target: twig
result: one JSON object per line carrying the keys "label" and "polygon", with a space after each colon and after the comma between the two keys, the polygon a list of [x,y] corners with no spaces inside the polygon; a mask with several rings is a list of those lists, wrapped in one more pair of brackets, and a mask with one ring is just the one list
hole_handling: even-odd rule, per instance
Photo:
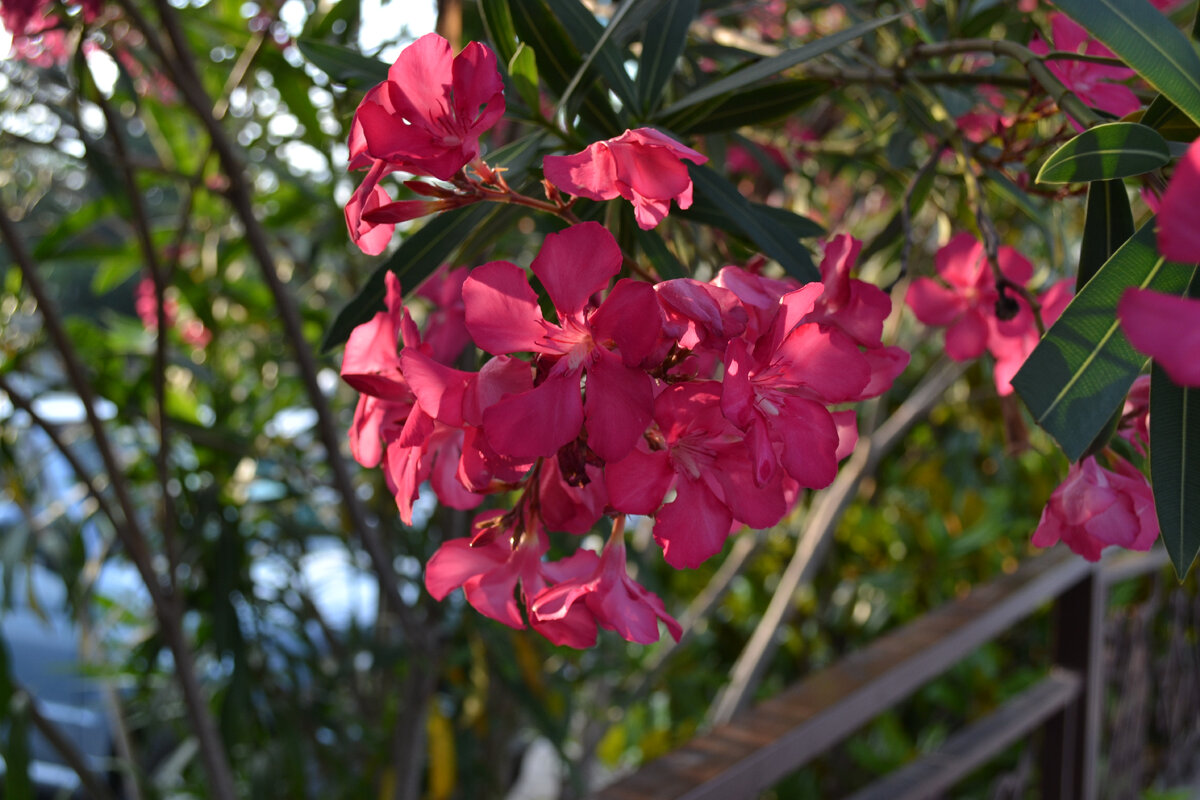
{"label": "twig", "polygon": [[908,430],[936,404],[944,391],[965,371],[967,365],[946,360],[930,372],[894,413],[868,437],[859,441],[850,459],[839,471],[834,483],[817,496],[805,521],[805,530],[761,620],[731,670],[729,683],[710,708],[707,719],[714,724],[727,722],[750,701],[764,674],[778,645],[777,632],[788,623],[795,611],[793,599],[798,588],[812,579],[844,511],[849,505],[860,482],[900,440]]}
{"label": "twig", "polygon": [[89,795],[97,800],[117,800],[113,793],[102,779],[94,773],[87,763],[87,758],[61,730],[58,726],[45,717],[38,708],[36,699],[14,678],[10,677],[15,692],[14,703],[19,703],[23,700],[25,704],[25,711],[33,725],[76,774]]}
{"label": "twig", "polygon": [[57,349],[72,387],[81,400],[95,442],[126,521],[117,531],[151,598],[160,630],[173,657],[185,705],[201,746],[201,752],[210,783],[211,796],[220,800],[232,800],[236,797],[232,773],[223,745],[197,678],[194,659],[183,632],[180,608],[160,582],[154,567],[148,544],[122,471],[107,436],[106,430],[96,411],[96,397],[60,316],[8,214],[7,208],[0,204],[0,233],[22,275],[24,283],[36,300],[51,340]]}

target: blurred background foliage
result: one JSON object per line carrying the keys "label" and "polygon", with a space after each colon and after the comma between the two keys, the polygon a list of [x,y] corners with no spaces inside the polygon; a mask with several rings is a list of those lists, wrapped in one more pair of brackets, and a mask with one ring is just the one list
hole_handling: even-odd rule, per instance
{"label": "blurred background foliage", "polygon": [[[318,417],[278,304],[231,199],[243,178],[310,354],[378,264],[348,243],[341,209],[357,178],[345,173],[347,123],[374,73],[349,60],[333,75],[303,57],[297,40],[356,50],[383,62],[439,20],[435,4],[393,0],[144,2],[120,0],[85,23],[78,8],[58,9],[62,50],[0,63],[0,201],[47,287],[94,392],[122,474],[107,475],[79,399],[15,257],[0,260],[0,497],[5,608],[36,605],[35,593],[14,591],[12,576],[43,566],[65,587],[64,613],[79,637],[85,673],[114,690],[115,716],[127,739],[108,766],[126,797],[215,797],[171,648],[118,532],[19,400],[24,397],[78,456],[105,496],[118,481],[128,487],[145,530],[158,582],[178,599],[180,623],[240,796],[257,797],[503,797],[535,740],[546,740],[562,760],[563,796],[580,796],[594,780],[662,754],[695,735],[770,601],[804,527],[804,508],[778,529],[731,538],[755,537],[738,573],[726,581],[719,557],[690,572],[669,569],[641,529],[630,552],[640,579],[678,615],[717,578],[726,588],[681,647],[631,645],[610,634],[584,653],[555,648],[540,637],[507,629],[469,610],[458,594],[434,604],[421,585],[423,564],[443,539],[462,534],[463,515],[424,502],[416,527],[401,526],[380,470],[353,470],[354,492],[380,536],[404,609],[388,597],[339,492]],[[727,4],[705,0],[665,92],[667,104],[752,56],[776,52],[893,10],[908,16],[816,61],[791,99],[761,116],[716,113],[689,123],[714,167],[748,197],[867,241],[863,277],[886,286],[900,279],[901,202],[912,195],[912,270],[928,275],[933,251],[951,232],[975,227],[958,161],[939,156],[948,122],[977,104],[972,85],[912,85],[905,92],[828,75],[883,62],[915,41],[984,36],[1027,43],[1039,18],[984,0],[910,7],[907,2]],[[814,579],[802,587],[755,696],[763,697],[1029,558],[1029,534],[1067,464],[1042,433],[1028,430],[1014,398],[997,398],[988,367],[970,367],[857,490]],[[949,730],[1030,684],[1048,644],[1045,620],[1037,620],[982,650],[777,791],[779,797],[833,797],[935,746]],[[1083,198],[1023,192],[1031,168],[1071,132],[1060,115],[1047,113],[1017,128],[1024,150],[954,141],[990,173],[986,200],[1001,237],[1033,259],[1042,280],[1071,271]],[[669,229],[670,251],[699,276],[752,258],[759,248],[735,230],[698,221]],[[492,218],[455,265],[501,257],[528,262],[545,222],[513,211]],[[233,176],[163,56],[191,60],[219,124],[244,158],[245,173]],[[941,343],[901,313],[891,335],[914,353],[912,366],[872,413],[886,417],[934,365]],[[160,335],[137,314],[137,289],[151,274],[137,228],[145,223],[175,321]],[[339,352],[316,355],[316,380],[344,439],[355,394],[337,378]],[[499,4],[443,2],[439,25],[460,43],[488,37],[479,9]],[[509,120],[492,133],[491,150],[549,124],[509,90]],[[578,65],[584,48],[553,23],[562,1],[538,0],[544,31]],[[603,116],[546,141],[542,149],[577,150],[610,121]],[[21,767],[17,715],[4,708],[11,773]],[[158,27],[161,14],[181,22],[190,54],[181,54]],[[563,86],[537,52],[546,103]],[[1012,74],[1000,65],[957,62],[946,68]],[[1027,103],[1028,90],[1003,89],[1009,107]],[[586,13],[607,20],[615,8],[598,1]],[[621,45],[633,60],[641,42],[636,34]]]}

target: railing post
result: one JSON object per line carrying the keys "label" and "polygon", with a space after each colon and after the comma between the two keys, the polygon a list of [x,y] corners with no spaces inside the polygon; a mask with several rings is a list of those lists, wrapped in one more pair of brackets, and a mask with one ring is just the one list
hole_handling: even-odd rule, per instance
{"label": "railing post", "polygon": [[1041,760],[1042,797],[1046,800],[1094,800],[1097,796],[1097,776],[1101,721],[1103,681],[1102,666],[1103,624],[1107,592],[1099,570],[1095,568],[1058,598],[1054,606],[1053,619],[1055,664],[1079,674],[1083,688],[1077,700],[1049,720],[1045,726]]}

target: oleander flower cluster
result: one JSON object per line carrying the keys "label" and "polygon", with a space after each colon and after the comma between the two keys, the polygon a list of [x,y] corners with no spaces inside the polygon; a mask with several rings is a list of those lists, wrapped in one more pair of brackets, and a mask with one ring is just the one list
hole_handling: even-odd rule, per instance
{"label": "oleander flower cluster", "polygon": [[[892,309],[889,297],[878,288],[850,276],[861,244],[844,234],[829,241],[821,267],[823,280],[802,285],[727,266],[709,283],[687,278],[650,283],[621,277],[623,256],[613,236],[596,222],[583,222],[547,236],[529,271],[504,260],[442,274],[422,294],[438,303],[422,331],[403,302],[399,279],[388,273],[386,309],[353,331],[346,347],[341,375],[361,393],[351,432],[352,455],[365,467],[382,466],[403,520],[411,524],[414,504],[425,481],[445,506],[474,510],[490,495],[508,499],[508,508],[481,512],[470,538],[446,541],[428,563],[426,586],[439,599],[460,586],[477,611],[515,628],[528,624],[554,642],[582,648],[595,642],[597,628],[612,629],[633,642],[655,641],[660,619],[676,637],[680,630],[659,599],[627,576],[622,526],[625,515],[652,517],[654,539],[673,568],[695,567],[722,550],[728,536],[743,526],[768,527],[781,521],[806,489],[826,487],[857,440],[853,403],[884,393],[907,364],[908,354],[882,343],[883,322]],[[584,535],[606,516],[617,520],[603,553],[579,550],[568,558],[548,562],[549,532]],[[530,283],[533,277],[544,290],[544,302]]]}

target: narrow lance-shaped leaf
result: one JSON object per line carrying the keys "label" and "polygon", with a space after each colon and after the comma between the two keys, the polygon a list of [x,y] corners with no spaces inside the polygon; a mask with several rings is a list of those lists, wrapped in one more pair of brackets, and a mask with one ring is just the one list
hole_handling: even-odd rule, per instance
{"label": "narrow lance-shaped leaf", "polygon": [[674,70],[676,62],[686,43],[688,29],[699,10],[699,0],[681,0],[668,4],[648,21],[642,43],[642,53],[638,65],[636,85],[641,112],[647,116],[661,103],[663,92]]}
{"label": "narrow lance-shaped leaf", "polygon": [[661,116],[665,117],[696,104],[745,87],[778,74],[787,69],[826,53],[855,40],[878,27],[888,24],[900,18],[902,13],[857,24],[837,33],[769,58],[763,59],[726,77],[713,82],[688,95],[662,112]]}
{"label": "narrow lance-shaped leaf", "polygon": [[1135,231],[1132,213],[1125,185],[1121,179],[1091,182],[1088,190],[1083,240],[1081,245],[1076,285],[1076,293],[1082,288]]}
{"label": "narrow lance-shaped leaf", "polygon": [[[714,205],[721,210],[714,220],[701,220],[728,230],[732,229],[746,236],[768,256],[778,261],[787,273],[804,282],[821,280],[820,274],[806,250],[798,244],[798,238],[793,231],[750,203],[730,181],[704,165],[688,165],[696,194],[694,210],[702,215],[704,207]],[[685,216],[697,218],[699,214],[688,212]]]}
{"label": "narrow lance-shaped leaf", "polygon": [[[1200,549],[1200,388],[1182,387],[1174,383],[1156,362],[1152,368],[1150,407],[1150,464],[1156,510],[1164,544],[1180,580],[1185,578]],[[1192,280],[1187,296],[1200,299],[1200,274]]]}
{"label": "narrow lance-shaped leaf", "polygon": [[[611,40],[611,30],[600,25],[591,12],[577,0],[546,0],[553,15],[562,25],[578,50],[584,57],[569,85],[585,86],[589,81],[588,74],[593,70],[604,78],[608,88],[612,90],[626,108],[632,108],[636,102],[634,86],[625,69],[622,56],[622,48]],[[627,12],[624,3],[616,13],[621,16]]]}
{"label": "narrow lance-shaped leaf", "polygon": [[507,0],[479,0],[479,9],[483,24],[488,37],[499,57],[505,64],[510,63],[517,50],[519,42],[515,29],[512,15]]}
{"label": "narrow lance-shaped leaf", "polygon": [[538,77],[536,57],[532,48],[522,42],[518,47],[508,65],[508,72],[516,91],[534,115],[540,115],[540,97],[538,85]]}
{"label": "narrow lance-shaped leaf", "polygon": [[301,53],[308,61],[328,75],[332,81],[354,88],[369,88],[387,79],[389,65],[376,59],[369,58],[352,49],[317,41],[301,38],[295,41]]}
{"label": "narrow lance-shaped leaf", "polygon": [[687,277],[688,273],[686,269],[673,254],[658,233],[654,231],[646,231],[639,228],[634,231],[638,245],[652,263],[660,278],[664,280]]}
{"label": "narrow lance-shaped leaf", "polygon": [[1193,120],[1200,125],[1200,58],[1186,36],[1147,0],[1055,0],[1055,5],[1085,28]]}
{"label": "narrow lance-shaped leaf", "polygon": [[[685,135],[733,130],[747,126],[769,123],[797,112],[828,92],[832,86],[827,82],[811,79],[790,79],[776,81],[751,89],[733,93],[705,105],[689,107],[663,120],[662,125]],[[704,109],[705,113],[697,114],[697,109]]]}
{"label": "narrow lance-shaped leaf", "polygon": [[1170,158],[1167,145],[1161,135],[1152,128],[1135,123],[1116,122],[1096,126],[1076,136],[1053,153],[1042,166],[1036,179],[1038,183],[1045,184],[1109,180],[1144,174],[1166,164]]}
{"label": "narrow lance-shaped leaf", "polygon": [[1038,423],[1054,437],[1072,462],[1078,460],[1097,437],[1145,364],[1146,358],[1131,347],[1116,318],[1116,306],[1124,290],[1132,286],[1172,293],[1182,292],[1190,276],[1192,267],[1166,262],[1157,253],[1153,217],[1112,256],[1080,292],[1035,349],[1011,382]]}

